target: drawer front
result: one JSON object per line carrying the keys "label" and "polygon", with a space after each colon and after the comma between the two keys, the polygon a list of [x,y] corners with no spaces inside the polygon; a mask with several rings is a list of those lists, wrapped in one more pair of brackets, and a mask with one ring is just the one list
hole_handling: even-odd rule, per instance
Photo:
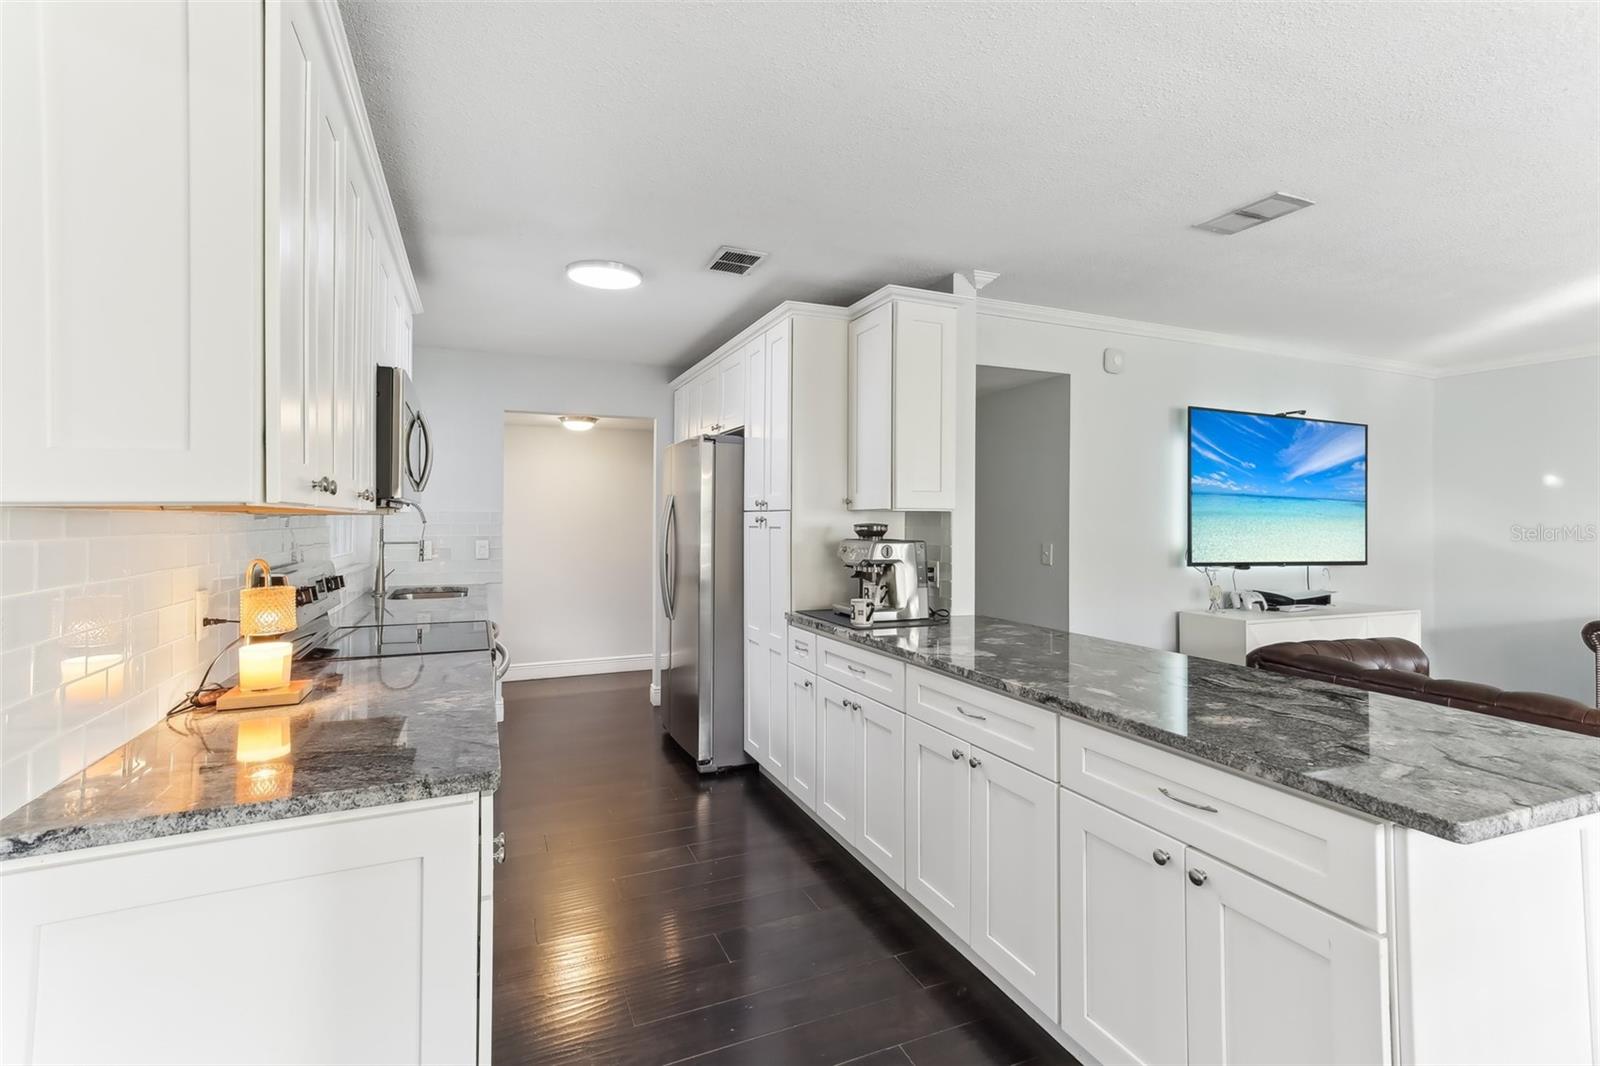
{"label": "drawer front", "polygon": [[818,635],[812,631],[796,627],[790,626],[788,630],[788,660],[795,665],[814,672],[816,668]]}
{"label": "drawer front", "polygon": [[819,636],[816,645],[817,673],[855,692],[869,697],[898,710],[904,711],[905,668],[903,663],[893,658],[868,651],[859,646]]}
{"label": "drawer front", "polygon": [[912,715],[1053,781],[1058,780],[1057,713],[918,667],[908,667],[906,674],[906,710]]}
{"label": "drawer front", "polygon": [[1078,721],[1061,720],[1061,785],[1138,821],[1195,846],[1258,877],[1380,933],[1384,932],[1384,843],[1381,823],[1295,796],[1226,771]]}
{"label": "drawer front", "polygon": [[1364,616],[1330,617],[1308,617],[1258,623],[1246,626],[1246,650],[1281,642],[1312,640],[1336,640],[1365,638],[1368,634],[1368,619]]}

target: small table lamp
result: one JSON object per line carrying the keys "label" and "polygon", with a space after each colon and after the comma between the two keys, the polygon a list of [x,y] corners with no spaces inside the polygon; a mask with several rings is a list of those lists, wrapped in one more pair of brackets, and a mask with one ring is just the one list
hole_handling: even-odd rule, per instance
{"label": "small table lamp", "polygon": [[[295,587],[285,584],[273,584],[268,563],[256,558],[247,567],[244,586],[240,593],[240,634],[248,642],[239,649],[239,684],[221,696],[215,705],[219,711],[296,704],[304,700],[311,686],[310,680],[290,680],[294,644],[290,641],[270,639],[293,631],[297,625]],[[261,584],[255,584],[255,572],[259,567]]]}

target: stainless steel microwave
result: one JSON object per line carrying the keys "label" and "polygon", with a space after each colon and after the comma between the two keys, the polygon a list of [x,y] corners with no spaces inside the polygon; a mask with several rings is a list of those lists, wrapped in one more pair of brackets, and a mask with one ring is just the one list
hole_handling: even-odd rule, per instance
{"label": "stainless steel microwave", "polygon": [[430,430],[409,374],[401,369],[379,365],[377,369],[376,454],[376,491],[379,504],[396,499],[407,499],[426,488],[431,472],[434,456]]}

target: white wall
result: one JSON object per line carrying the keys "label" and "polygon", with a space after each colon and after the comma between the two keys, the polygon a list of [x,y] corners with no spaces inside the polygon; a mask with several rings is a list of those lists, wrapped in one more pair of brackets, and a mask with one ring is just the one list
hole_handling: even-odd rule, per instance
{"label": "white wall", "polygon": [[[503,514],[504,415],[507,411],[607,415],[655,420],[655,483],[659,483],[660,456],[671,436],[670,372],[666,368],[527,356],[510,356],[421,348],[414,353],[412,373],[437,442],[438,454],[430,487],[420,498],[429,511]],[[495,611],[504,612],[505,605],[491,600]],[[655,645],[660,646],[660,622],[658,618]],[[646,584],[647,593],[653,586],[653,576]],[[654,514],[650,535],[654,544]]]}
{"label": "white wall", "polygon": [[[1061,629],[1069,629],[1069,486],[1071,378],[1055,375],[977,397],[976,448],[975,608],[978,613]],[[1043,564],[1042,544],[1053,544],[1054,564]]]}
{"label": "white wall", "polygon": [[[973,611],[975,512],[975,395],[976,363],[1072,375],[1069,597],[1072,630],[1163,648],[1175,647],[1175,611],[1205,605],[1204,581],[1185,566],[1185,417],[1190,404],[1270,411],[1308,408],[1314,416],[1370,423],[1370,566],[1335,568],[1331,579],[1345,601],[1416,606],[1424,611],[1425,636],[1433,621],[1433,390],[1428,378],[1224,347],[1171,330],[1145,336],[1079,325],[1073,315],[978,301],[975,345],[963,347],[958,373],[958,508],[953,520],[954,613]],[[1100,365],[1107,346],[1126,352],[1126,371],[1107,375]],[[1251,584],[1302,582],[1303,569],[1287,574],[1256,570]]]}
{"label": "white wall", "polygon": [[599,428],[578,434],[558,427],[506,424],[504,435],[504,600],[501,634],[510,654],[509,680],[651,667],[653,658],[652,536],[654,469],[653,436],[651,430]]}
{"label": "white wall", "polygon": [[1577,637],[1583,623],[1600,617],[1600,416],[1600,358],[1593,357],[1447,377],[1436,382],[1436,443],[1434,470],[1437,503],[1436,618],[1429,650],[1436,675],[1476,680],[1506,688],[1553,692],[1589,703],[1594,699],[1594,659]]}

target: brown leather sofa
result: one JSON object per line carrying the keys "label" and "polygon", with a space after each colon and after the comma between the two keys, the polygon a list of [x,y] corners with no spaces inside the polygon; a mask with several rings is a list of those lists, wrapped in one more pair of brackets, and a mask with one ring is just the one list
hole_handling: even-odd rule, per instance
{"label": "brown leather sofa", "polygon": [[1531,692],[1507,691],[1475,682],[1431,678],[1429,661],[1421,646],[1400,638],[1366,638],[1360,639],[1285,642],[1260,647],[1247,654],[1247,665],[1279,673],[1319,680],[1591,735],[1600,736],[1600,710],[1561,696]]}

